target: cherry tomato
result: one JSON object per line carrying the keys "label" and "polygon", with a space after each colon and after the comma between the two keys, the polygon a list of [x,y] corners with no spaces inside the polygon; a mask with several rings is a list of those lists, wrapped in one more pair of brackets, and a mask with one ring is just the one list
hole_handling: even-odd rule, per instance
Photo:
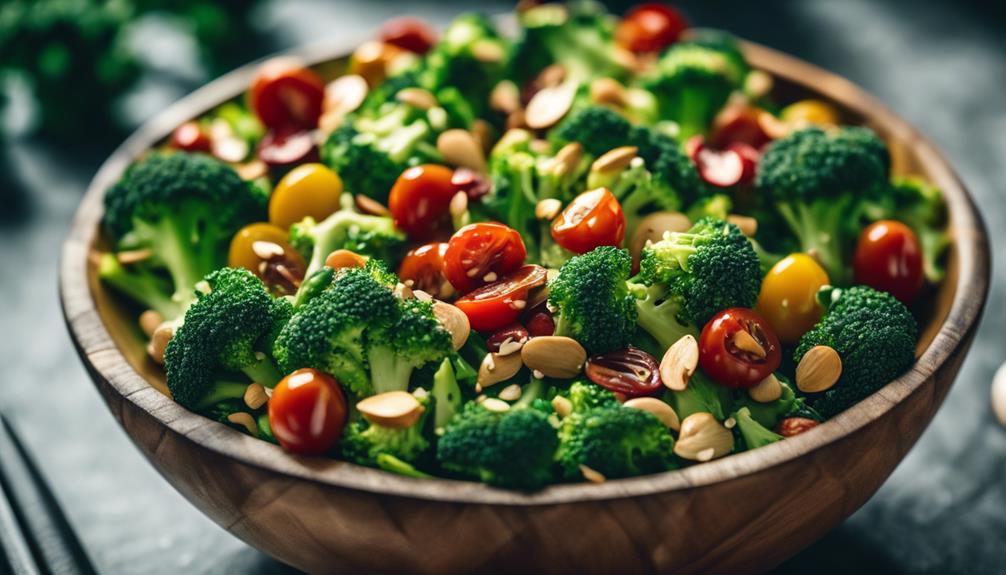
{"label": "cherry tomato", "polygon": [[249,92],[249,102],[252,109],[266,127],[276,130],[316,129],[321,114],[324,97],[324,83],[316,73],[289,59],[276,59],[265,63],[260,67]]}
{"label": "cherry tomato", "polygon": [[196,122],[186,122],[177,128],[173,132],[170,143],[171,147],[188,152],[210,152],[212,145],[211,140],[207,132]]}
{"label": "cherry tomato", "polygon": [[749,105],[729,105],[716,117],[710,139],[711,144],[716,148],[724,149],[735,143],[747,144],[756,150],[760,149],[772,140],[771,136],[767,133],[759,119],[764,111]]}
{"label": "cherry tomato", "polygon": [[270,198],[269,207],[269,221],[280,228],[287,228],[308,216],[320,221],[339,209],[343,185],[338,175],[330,169],[319,163],[301,164],[286,174],[275,187]]}
{"label": "cherry tomato", "polygon": [[700,350],[699,364],[705,373],[721,384],[733,388],[751,388],[770,375],[779,367],[781,360],[781,347],[779,341],[766,320],[752,310],[744,308],[729,308],[718,313],[706,324],[701,333],[699,343]]}
{"label": "cherry tomato", "polygon": [[539,266],[527,265],[504,278],[474,290],[454,302],[455,306],[462,310],[467,316],[472,328],[479,332],[495,331],[516,322],[526,305],[528,292],[532,288],[544,284],[547,275],[545,269]]}
{"label": "cherry tomato", "polygon": [[445,274],[450,283],[461,293],[466,293],[479,286],[496,281],[521,266],[526,258],[526,249],[518,232],[501,223],[484,222],[470,224],[461,228],[451,237],[444,255],[445,267]]}
{"label": "cherry tomato", "polygon": [[593,382],[611,391],[622,394],[629,398],[653,395],[665,389],[659,374],[659,363],[653,356],[642,350],[630,346],[626,349],[611,352],[589,358],[584,368],[586,376]]}
{"label": "cherry tomato", "polygon": [[258,158],[271,168],[284,169],[308,162],[319,162],[318,148],[312,133],[308,131],[279,132],[271,131],[266,133],[259,144],[257,152]]}
{"label": "cherry tomato", "polygon": [[400,279],[412,288],[427,292],[435,298],[443,300],[451,298],[455,293],[454,288],[447,279],[444,273],[444,256],[448,246],[448,242],[435,242],[422,245],[409,251],[403,260],[398,272]]}
{"label": "cherry tomato", "polygon": [[379,39],[383,42],[417,54],[425,54],[436,42],[436,34],[427,23],[418,18],[405,16],[393,19],[385,23],[381,28],[379,34]]}
{"label": "cherry tomato", "polygon": [[269,420],[272,431],[282,447],[289,451],[301,454],[312,455],[322,454],[332,449],[342,434],[347,418],[347,405],[342,390],[334,378],[329,375],[310,368],[304,368],[287,375],[275,388],[268,404]]}
{"label": "cherry tomato", "polygon": [[919,242],[914,232],[903,223],[891,220],[882,220],[869,225],[860,235],[853,262],[856,282],[890,293],[904,303],[909,304],[913,301],[923,284],[922,255]]}
{"label": "cherry tomato", "polygon": [[263,281],[268,289],[277,296],[294,294],[300,286],[306,271],[306,265],[301,255],[287,243],[287,232],[268,223],[253,223],[241,229],[233,238],[230,247],[228,265],[232,267],[240,267],[250,270]]}
{"label": "cherry tomato", "polygon": [[623,19],[617,27],[615,37],[618,44],[626,49],[637,52],[657,52],[677,41],[688,25],[683,16],[676,10],[664,4],[648,3],[634,7]]}
{"label": "cherry tomato", "polygon": [[798,253],[786,257],[775,264],[763,280],[756,309],[769,323],[780,340],[787,344],[796,344],[802,335],[811,329],[820,318],[822,312],[816,297],[820,288],[830,283],[827,273],[813,258],[806,254]]}
{"label": "cherry tomato", "polygon": [[702,179],[709,184],[718,187],[725,188],[737,186],[748,186],[753,183],[759,156],[758,152],[751,145],[741,142],[736,142],[721,150],[707,145],[703,136],[697,135],[689,139],[686,144],[686,148]]}
{"label": "cherry tomato", "polygon": [[390,192],[388,207],[397,226],[408,234],[413,240],[424,241],[436,236],[450,225],[449,205],[452,198],[459,190],[452,182],[453,171],[445,166],[434,164],[424,164],[406,169],[397,179]]}
{"label": "cherry tomato", "polygon": [[552,223],[551,234],[554,240],[562,247],[578,254],[586,253],[600,246],[620,246],[624,238],[626,221],[618,200],[605,188],[598,188],[580,194],[568,205]]}

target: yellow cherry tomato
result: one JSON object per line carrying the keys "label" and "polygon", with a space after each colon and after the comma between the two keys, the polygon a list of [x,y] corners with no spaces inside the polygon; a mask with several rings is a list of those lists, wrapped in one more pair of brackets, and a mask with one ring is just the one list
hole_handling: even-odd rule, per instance
{"label": "yellow cherry tomato", "polygon": [[788,124],[800,125],[813,124],[828,126],[837,125],[841,122],[839,113],[835,107],[820,100],[808,99],[796,102],[785,107],[780,114],[781,119]]}
{"label": "yellow cherry tomato", "polygon": [[228,259],[228,266],[244,268],[251,271],[263,281],[268,289],[277,295],[287,295],[295,293],[304,277],[306,265],[301,255],[288,244],[288,232],[270,223],[253,223],[243,228],[236,233],[231,242]]}
{"label": "yellow cherry tomato", "polygon": [[820,319],[821,311],[816,299],[817,292],[821,287],[829,284],[829,277],[822,267],[811,257],[801,252],[786,257],[775,264],[764,279],[759,296],[756,310],[770,323],[782,343],[794,344]]}
{"label": "yellow cherry tomato", "polygon": [[311,163],[298,166],[285,175],[276,186],[270,199],[269,208],[269,222],[284,229],[308,216],[321,220],[339,209],[343,185],[341,180],[336,173],[325,166],[317,163]]}

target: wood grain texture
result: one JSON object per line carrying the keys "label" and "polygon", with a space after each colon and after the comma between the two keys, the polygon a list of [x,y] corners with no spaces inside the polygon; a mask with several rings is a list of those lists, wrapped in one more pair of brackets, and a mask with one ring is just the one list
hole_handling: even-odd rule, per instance
{"label": "wood grain texture", "polygon": [[[860,506],[876,491],[924,430],[947,393],[974,336],[988,290],[989,249],[983,223],[965,189],[937,150],[921,135],[849,81],[758,45],[744,44],[751,63],[777,77],[777,94],[785,100],[812,95],[836,103],[851,122],[863,122],[878,131],[890,144],[896,173],[917,173],[941,187],[947,196],[953,237],[949,277],[930,303],[917,363],[911,371],[845,413],[804,434],[764,448],[674,472],[603,483],[554,486],[532,494],[515,493],[473,483],[444,480],[414,480],[333,460],[298,457],[184,410],[162,394],[163,376],[145,357],[132,317],[98,283],[88,256],[101,242],[98,230],[103,192],[135,157],[168,134],[174,126],[244,91],[255,69],[253,64],[218,80],[173,106],[129,138],[98,172],[78,212],[62,253],[60,288],[64,314],[75,345],[110,410],[143,453],[173,486],[221,526],[276,558],[313,573],[471,573],[529,571],[552,573],[754,573],[774,566],[824,534]],[[335,71],[347,46],[318,45],[299,52],[306,60]]]}

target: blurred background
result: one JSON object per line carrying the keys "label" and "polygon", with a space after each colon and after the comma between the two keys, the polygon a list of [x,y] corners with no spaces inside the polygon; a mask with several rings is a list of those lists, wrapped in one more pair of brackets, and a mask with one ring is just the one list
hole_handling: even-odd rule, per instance
{"label": "blurred background", "polygon": [[[263,0],[0,0],[0,302],[0,408],[19,427],[98,570],[104,573],[292,573],[211,523],[173,491],[140,456],[110,417],[73,351],[57,305],[56,274],[60,246],[76,205],[99,164],[134,127],[205,82],[241,64],[302,43],[338,37],[351,45],[366,39],[383,20],[411,12],[441,26],[458,13],[475,7],[490,13],[507,11],[513,3],[446,0],[407,1]],[[996,246],[1006,242],[1001,182],[1006,181],[1006,108],[1001,97],[1006,84],[1006,7],[986,1],[764,0],[760,2],[683,0],[677,4],[696,24],[723,28],[821,65],[858,83],[927,134],[946,153],[980,203]],[[958,381],[932,426],[876,497],[838,529],[779,569],[777,573],[1006,573],[1006,481],[1006,432],[996,424],[989,405],[988,383],[1004,356],[1006,290],[1002,281],[1006,268],[997,252],[989,312]],[[609,2],[613,11],[623,11],[631,2]]]}

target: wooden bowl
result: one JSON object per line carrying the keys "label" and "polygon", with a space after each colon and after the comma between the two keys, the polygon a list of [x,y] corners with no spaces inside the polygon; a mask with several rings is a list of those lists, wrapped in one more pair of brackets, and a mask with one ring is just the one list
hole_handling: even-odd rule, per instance
{"label": "wooden bowl", "polygon": [[[921,134],[850,82],[810,65],[758,45],[744,44],[751,63],[776,77],[776,93],[785,100],[811,96],[835,103],[851,122],[862,122],[878,131],[890,143],[896,173],[917,173],[942,188],[948,201],[953,240],[947,279],[928,304],[919,357],[912,370],[851,409],[805,434],[759,449],[677,471],[604,483],[556,485],[530,495],[446,479],[415,480],[331,459],[299,457],[183,409],[161,393],[164,375],[146,359],[135,320],[98,281],[89,256],[102,241],[99,228],[103,192],[140,153],[167,136],[175,126],[245,91],[256,67],[246,66],[214,82],[171,107],[133,135],[107,161],[92,182],[73,223],[62,254],[60,287],[64,314],[78,352],[113,414],[143,453],[175,488],[226,530],[268,554],[308,572],[454,573],[531,571],[552,573],[759,572],[778,564],[826,533],[863,504],[881,485],[927,426],[949,389],[973,339],[986,298],[989,279],[989,248],[983,224],[972,200],[944,158]],[[346,45],[306,48],[297,54],[329,73],[341,67]]]}

